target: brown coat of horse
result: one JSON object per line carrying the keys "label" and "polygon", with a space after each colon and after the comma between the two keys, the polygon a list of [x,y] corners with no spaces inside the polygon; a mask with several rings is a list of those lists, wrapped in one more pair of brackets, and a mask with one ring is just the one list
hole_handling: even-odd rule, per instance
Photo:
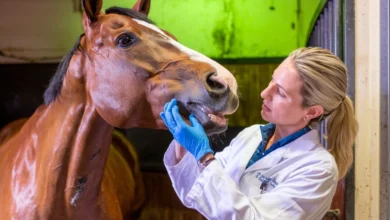
{"label": "brown coat of horse", "polygon": [[21,120],[11,123],[0,131],[0,220],[21,219],[128,219],[135,210],[139,209],[144,199],[144,195],[134,150],[124,136],[114,131],[114,127],[126,128],[139,127],[166,129],[159,116],[164,104],[174,98],[178,100],[181,114],[186,117],[193,112],[209,134],[220,133],[228,127],[218,119],[234,112],[238,108],[237,84],[230,72],[212,60],[178,43],[172,35],[165,31],[156,27],[147,17],[150,0],[138,0],[132,10],[115,7],[106,10],[105,14],[101,13],[102,0],[82,0],[84,33],[67,56],[63,58],[56,73],[44,95],[45,101],[28,120]]}

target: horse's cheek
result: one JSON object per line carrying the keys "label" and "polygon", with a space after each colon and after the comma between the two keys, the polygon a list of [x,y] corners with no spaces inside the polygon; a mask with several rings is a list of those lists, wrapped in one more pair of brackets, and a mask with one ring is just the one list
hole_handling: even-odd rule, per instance
{"label": "horse's cheek", "polygon": [[142,90],[134,91],[125,91],[127,90],[119,87],[126,86],[124,85],[117,84],[121,86],[113,87],[107,87],[112,89],[106,89],[102,87],[91,90],[91,97],[98,113],[106,122],[113,126],[118,127],[122,127],[126,124],[129,119],[130,115],[134,114],[140,101],[144,96]]}

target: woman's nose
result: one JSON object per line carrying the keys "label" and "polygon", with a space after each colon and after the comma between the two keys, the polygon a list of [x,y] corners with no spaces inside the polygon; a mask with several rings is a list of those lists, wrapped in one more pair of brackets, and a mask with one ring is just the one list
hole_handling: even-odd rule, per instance
{"label": "woman's nose", "polygon": [[261,98],[263,98],[263,99],[269,96],[269,95],[271,88],[270,89],[271,85],[270,85],[264,89],[260,94]]}

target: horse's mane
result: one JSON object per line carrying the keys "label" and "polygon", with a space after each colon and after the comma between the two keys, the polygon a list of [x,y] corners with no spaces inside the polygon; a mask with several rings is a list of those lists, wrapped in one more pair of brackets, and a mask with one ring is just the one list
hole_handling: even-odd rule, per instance
{"label": "horse's mane", "polygon": [[[64,77],[68,69],[71,59],[74,54],[79,48],[81,39],[84,34],[82,34],[78,39],[74,45],[62,59],[59,64],[57,68],[56,72],[50,81],[48,88],[45,91],[43,96],[46,106],[56,99],[60,92],[62,87]],[[146,15],[133,10],[119,7],[111,7],[105,10],[105,14],[118,14],[127,16],[153,24],[155,23],[149,19],[148,19]]]}
{"label": "horse's mane", "polygon": [[78,39],[74,45],[69,51],[62,59],[58,66],[55,74],[50,81],[48,88],[45,91],[43,97],[44,99],[44,103],[47,105],[56,99],[60,92],[62,87],[62,84],[64,77],[66,73],[72,57],[74,53],[78,50],[80,43],[80,41],[81,37],[85,34],[82,34]]}

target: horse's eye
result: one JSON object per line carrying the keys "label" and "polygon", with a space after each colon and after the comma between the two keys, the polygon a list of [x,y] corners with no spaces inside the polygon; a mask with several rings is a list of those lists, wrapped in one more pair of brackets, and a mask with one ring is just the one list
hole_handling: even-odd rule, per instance
{"label": "horse's eye", "polygon": [[127,48],[133,44],[136,40],[137,39],[127,34],[124,35],[120,36],[117,41],[117,46],[124,49]]}

